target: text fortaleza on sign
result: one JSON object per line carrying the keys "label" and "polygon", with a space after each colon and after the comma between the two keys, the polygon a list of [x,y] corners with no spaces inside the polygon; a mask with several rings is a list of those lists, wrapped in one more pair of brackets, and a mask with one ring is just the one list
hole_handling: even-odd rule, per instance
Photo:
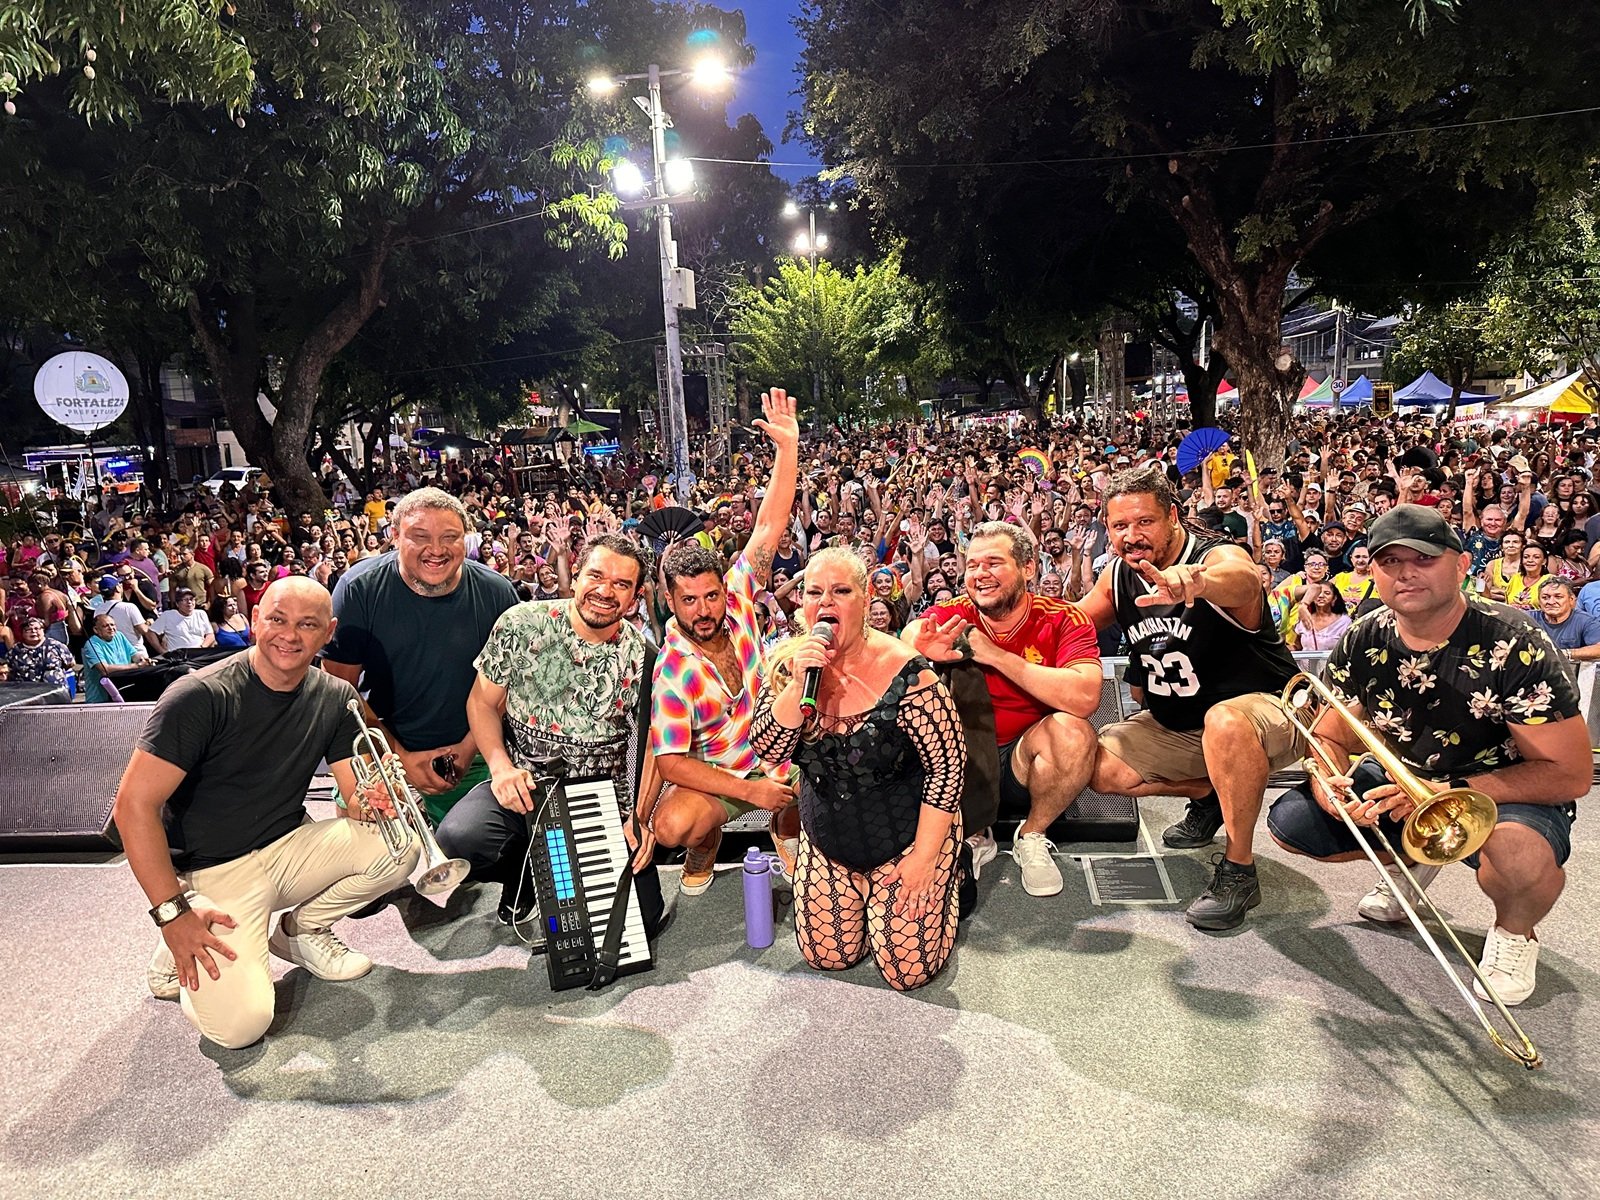
{"label": "text fortaleza on sign", "polygon": [[45,414],[62,425],[79,432],[90,433],[115,421],[125,410],[129,401],[129,385],[123,373],[104,357],[83,351],[70,351],[56,355],[42,365],[35,377],[34,390],[37,402]]}

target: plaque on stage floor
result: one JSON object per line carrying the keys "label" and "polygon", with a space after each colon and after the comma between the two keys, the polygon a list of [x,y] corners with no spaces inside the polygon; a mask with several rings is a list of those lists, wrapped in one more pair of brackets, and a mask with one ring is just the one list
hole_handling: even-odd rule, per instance
{"label": "plaque on stage floor", "polygon": [[1175,903],[1177,898],[1159,858],[1152,855],[1093,855],[1082,858],[1091,902],[1097,905]]}

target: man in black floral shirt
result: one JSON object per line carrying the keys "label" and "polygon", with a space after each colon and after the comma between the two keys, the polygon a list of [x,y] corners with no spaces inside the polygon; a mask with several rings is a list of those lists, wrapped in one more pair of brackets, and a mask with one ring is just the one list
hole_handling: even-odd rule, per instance
{"label": "man in black floral shirt", "polygon": [[[1538,949],[1534,926],[1550,911],[1562,889],[1576,799],[1587,792],[1591,777],[1589,740],[1574,684],[1552,642],[1523,612],[1461,592],[1471,559],[1457,534],[1434,509],[1403,503],[1373,523],[1369,541],[1377,590],[1385,605],[1349,629],[1327,664],[1327,680],[1344,702],[1375,729],[1404,764],[1438,791],[1465,786],[1484,792],[1498,803],[1498,823],[1483,849],[1466,860],[1495,908],[1496,920],[1486,939],[1482,970],[1506,1004],[1518,1004],[1533,992]],[[1281,796],[1268,815],[1269,830],[1285,849],[1329,861],[1350,861],[1363,856],[1334,806],[1339,800],[1320,784]],[[1393,845],[1414,805],[1396,785],[1386,782],[1348,800],[1348,810],[1358,825],[1380,824]],[[1394,893],[1406,884],[1395,878],[1381,882],[1357,907],[1363,917],[1388,923],[1407,919]],[[1329,712],[1316,724],[1316,738],[1337,762],[1361,752],[1354,736]],[[1412,873],[1424,887],[1438,869],[1413,867]],[[1349,776],[1330,781],[1335,793],[1346,795]]]}

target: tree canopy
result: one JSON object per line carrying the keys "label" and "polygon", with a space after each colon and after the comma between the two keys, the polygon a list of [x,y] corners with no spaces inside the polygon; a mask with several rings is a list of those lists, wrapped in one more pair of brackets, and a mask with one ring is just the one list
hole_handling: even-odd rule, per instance
{"label": "tree canopy", "polygon": [[[709,30],[736,60],[745,55],[742,19],[707,6],[602,0],[553,8],[427,0],[373,8],[359,37],[327,15],[312,32],[290,0],[251,0],[225,18],[298,33],[293,37],[246,37],[252,51],[249,108],[234,122],[220,106],[181,101],[133,68],[118,80],[133,101],[121,109],[126,128],[75,116],[77,81],[44,74],[28,89],[29,104],[0,136],[9,235],[0,263],[21,285],[11,304],[15,320],[39,317],[92,338],[103,331],[95,303],[61,304],[99,266],[99,292],[144,288],[154,303],[183,314],[252,461],[267,468],[291,508],[320,510],[323,500],[306,460],[328,369],[376,319],[395,308],[342,373],[322,414],[362,393],[393,397],[393,377],[410,367],[413,388],[427,380],[417,359],[425,346],[458,365],[493,356],[490,345],[550,317],[572,289],[571,255],[622,256],[629,236],[604,176],[614,151],[606,139],[635,133],[636,112],[596,101],[585,87],[591,73],[689,59],[688,35]],[[347,38],[343,60],[370,93],[366,104],[323,68],[329,42]],[[468,372],[450,385],[466,391],[486,381]],[[264,393],[276,410],[270,419],[256,398]]]}
{"label": "tree canopy", "polygon": [[[13,0],[0,24],[0,90],[10,115],[63,106],[87,120],[132,122],[151,104],[193,103],[217,107],[230,119],[249,110],[257,98],[255,65],[260,58],[278,64],[292,59],[300,64],[291,78],[302,90],[313,91],[339,104],[368,108],[374,101],[373,77],[401,66],[400,5],[392,0],[322,0],[312,12],[271,0],[121,0],[116,5],[87,0]],[[65,86],[30,95],[33,84],[59,78]]]}
{"label": "tree canopy", "polygon": [[914,393],[902,396],[897,377],[908,376],[908,391],[942,370],[941,347],[929,338],[920,289],[901,270],[897,254],[845,273],[826,260],[781,259],[776,275],[759,288],[748,286],[737,301],[732,321],[740,361],[751,376],[786,381],[797,396],[814,399],[813,420],[849,424],[863,417],[906,411],[917,397]]}
{"label": "tree canopy", "polygon": [[[937,211],[946,230],[963,230],[993,258],[972,257],[976,272],[1001,263],[1001,279],[1024,277],[1030,257],[1040,290],[1099,307],[1129,259],[1119,249],[1146,240],[1153,277],[1193,269],[1216,310],[1216,345],[1242,388],[1244,433],[1262,461],[1280,459],[1287,414],[1305,373],[1278,333],[1286,287],[1298,268],[1335,293],[1348,284],[1398,297],[1432,279],[1469,275],[1495,231],[1528,216],[1540,189],[1564,189],[1600,140],[1590,101],[1589,67],[1597,38],[1589,9],[1570,0],[1530,8],[1508,0],[1463,0],[1448,10],[1376,0],[1342,0],[1338,6],[1254,0],[1220,8],[1210,0],[1165,0],[1137,5],[1048,0],[999,0],[979,6],[932,0],[816,0],[806,19],[805,129],[832,169],[851,176],[892,229],[906,235]],[[996,243],[995,218],[1008,211],[1015,221],[1010,247]],[[962,241],[946,237],[942,245],[961,256]]]}

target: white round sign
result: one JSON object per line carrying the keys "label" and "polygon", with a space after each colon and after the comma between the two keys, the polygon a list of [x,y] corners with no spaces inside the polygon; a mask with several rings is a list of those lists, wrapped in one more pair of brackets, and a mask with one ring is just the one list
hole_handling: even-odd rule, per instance
{"label": "white round sign", "polygon": [[35,397],[42,410],[55,421],[79,432],[92,432],[116,420],[128,406],[130,391],[126,378],[116,366],[101,356],[81,351],[69,351],[54,356],[39,369],[34,382]]}

